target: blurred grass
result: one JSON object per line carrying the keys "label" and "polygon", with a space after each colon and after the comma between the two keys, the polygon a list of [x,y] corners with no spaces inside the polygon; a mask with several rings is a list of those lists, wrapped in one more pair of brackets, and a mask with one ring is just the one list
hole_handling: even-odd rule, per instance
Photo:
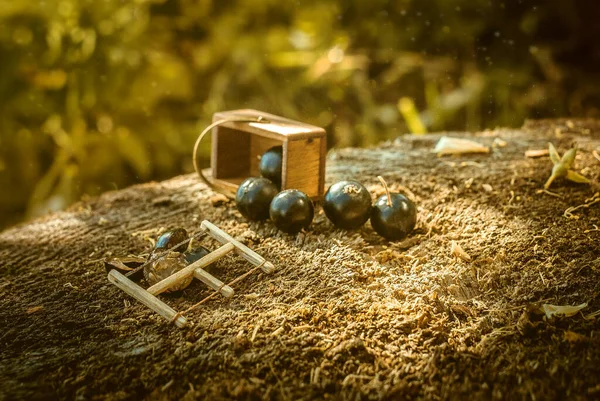
{"label": "blurred grass", "polygon": [[340,0],[285,2],[270,0],[213,1],[209,0],[137,1],[105,0],[0,1],[0,185],[0,226],[62,208],[85,195],[94,195],[142,181],[164,178],[191,170],[191,150],[195,137],[218,109],[254,108],[327,127],[331,146],[367,146],[405,133],[438,130],[475,130],[486,127],[520,125],[527,117],[598,116],[599,89],[597,74],[600,56],[596,43],[600,30],[596,20],[600,6],[591,1],[532,1],[492,2],[485,0],[382,1]]}

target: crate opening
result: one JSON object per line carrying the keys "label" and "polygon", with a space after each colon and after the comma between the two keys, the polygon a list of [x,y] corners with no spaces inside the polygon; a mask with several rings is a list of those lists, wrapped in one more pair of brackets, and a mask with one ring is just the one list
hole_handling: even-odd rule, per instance
{"label": "crate opening", "polygon": [[269,149],[275,146],[284,146],[284,141],[262,136],[247,132],[226,127],[220,127],[216,136],[213,140],[216,142],[213,152],[212,158],[213,178],[226,181],[232,184],[238,185],[248,177],[260,177],[259,167],[260,157]]}

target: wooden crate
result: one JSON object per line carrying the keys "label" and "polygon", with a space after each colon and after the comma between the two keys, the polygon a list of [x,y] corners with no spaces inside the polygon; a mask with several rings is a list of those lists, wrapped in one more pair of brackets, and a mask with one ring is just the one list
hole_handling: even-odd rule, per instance
{"label": "wooden crate", "polygon": [[213,122],[226,119],[263,117],[267,122],[227,122],[213,128],[212,141],[211,168],[202,171],[215,189],[228,193],[235,192],[239,184],[246,178],[260,176],[259,165],[260,156],[272,146],[282,145],[283,151],[281,190],[290,189],[299,189],[315,200],[321,199],[324,193],[326,144],[325,129],[278,116],[250,109],[216,112],[213,117]]}

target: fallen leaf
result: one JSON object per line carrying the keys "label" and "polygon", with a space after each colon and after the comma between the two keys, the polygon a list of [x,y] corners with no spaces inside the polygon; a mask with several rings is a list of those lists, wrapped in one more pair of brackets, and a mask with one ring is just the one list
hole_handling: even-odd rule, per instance
{"label": "fallen leaf", "polygon": [[489,148],[477,142],[470,140],[459,138],[454,138],[443,136],[437,143],[433,152],[439,156],[455,154],[482,153],[489,153]]}
{"label": "fallen leaf", "polygon": [[566,306],[560,306],[548,304],[543,304],[541,307],[542,312],[547,316],[545,317],[549,319],[555,316],[560,316],[569,317],[574,315],[584,308],[587,307],[587,303],[583,303],[576,306],[564,305]]}

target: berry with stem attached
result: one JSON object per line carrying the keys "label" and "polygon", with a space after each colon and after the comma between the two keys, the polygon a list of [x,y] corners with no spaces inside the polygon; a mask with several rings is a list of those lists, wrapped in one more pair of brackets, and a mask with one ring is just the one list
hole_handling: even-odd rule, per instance
{"label": "berry with stem attached", "polygon": [[399,240],[403,239],[414,229],[417,219],[417,211],[414,203],[405,196],[398,193],[390,193],[388,186],[384,179],[380,176],[377,176],[385,188],[386,194],[379,197],[373,206],[371,214],[371,224],[376,232],[383,237],[389,240]]}

